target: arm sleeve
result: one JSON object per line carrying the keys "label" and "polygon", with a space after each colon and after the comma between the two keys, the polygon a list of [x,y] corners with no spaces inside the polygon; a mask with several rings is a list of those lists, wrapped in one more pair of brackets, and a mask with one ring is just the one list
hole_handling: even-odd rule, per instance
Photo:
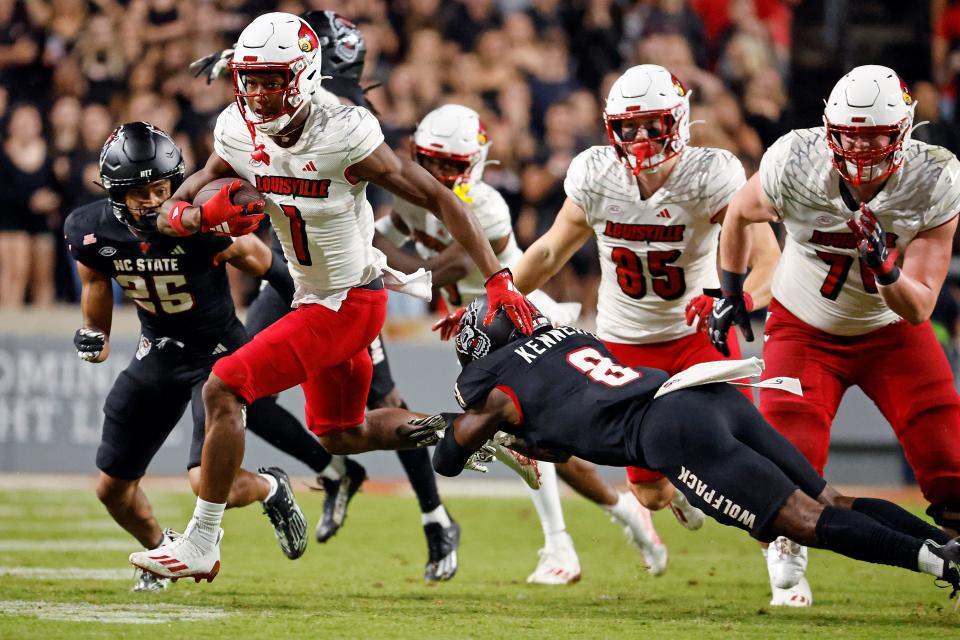
{"label": "arm sleeve", "polygon": [[[954,155],[950,153],[950,158],[940,175],[931,195],[931,206],[924,216],[921,231],[929,230],[944,224],[960,213],[960,163]],[[944,148],[943,152],[949,153]]]}
{"label": "arm sleeve", "polygon": [[448,477],[453,477],[458,475],[462,472],[467,461],[474,451],[463,447],[455,440],[452,421],[448,421],[449,425],[444,432],[444,437],[436,444],[432,460],[433,467],[438,474]]}
{"label": "arm sleeve", "polygon": [[783,201],[781,188],[782,184],[782,178],[787,161],[788,161],[794,134],[791,132],[778,139],[764,154],[761,160],[759,171],[762,189],[767,197],[778,211],[782,210]]}

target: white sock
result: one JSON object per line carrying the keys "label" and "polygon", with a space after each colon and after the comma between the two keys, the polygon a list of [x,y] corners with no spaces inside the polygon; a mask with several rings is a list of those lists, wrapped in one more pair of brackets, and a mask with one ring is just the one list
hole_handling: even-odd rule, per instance
{"label": "white sock", "polygon": [[631,492],[620,492],[616,503],[611,506],[604,505],[604,509],[608,511],[614,518],[621,522],[626,522],[634,511],[638,503],[636,498]]}
{"label": "white sock", "polygon": [[345,474],[346,470],[345,462],[346,460],[345,456],[339,455],[333,455],[330,462],[328,464],[320,473],[321,476],[332,481],[339,481],[341,477]]}
{"label": "white sock", "polygon": [[424,526],[433,523],[437,523],[446,528],[451,526],[451,521],[445,508],[442,504],[431,512],[422,513],[421,519]]}
{"label": "white sock", "polygon": [[932,575],[938,578],[942,577],[944,570],[944,560],[935,554],[924,544],[920,549],[918,556],[918,571]]}
{"label": "white sock", "polygon": [[214,503],[208,502],[198,497],[192,520],[184,534],[186,538],[188,536],[199,546],[209,549],[216,545],[226,503]]}
{"label": "white sock", "polygon": [[265,479],[269,483],[270,487],[269,491],[267,495],[263,500],[264,501],[268,500],[274,496],[279,486],[276,477],[270,474],[260,473],[259,476]]}
{"label": "white sock", "polygon": [[541,474],[539,490],[534,490],[524,485],[537,511],[544,535],[545,541],[545,547],[549,550],[554,548],[559,543],[565,542],[565,523],[561,505],[555,465],[551,463],[538,461],[538,466]]}

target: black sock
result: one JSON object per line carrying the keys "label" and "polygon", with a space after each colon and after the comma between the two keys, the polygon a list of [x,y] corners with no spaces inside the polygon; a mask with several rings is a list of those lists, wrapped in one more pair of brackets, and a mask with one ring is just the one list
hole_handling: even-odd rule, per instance
{"label": "black sock", "polygon": [[255,402],[247,408],[247,429],[256,434],[281,451],[299,460],[311,468],[314,472],[319,473],[330,463],[331,455],[322,446],[314,435],[307,430],[296,417],[279,405],[275,397],[264,397]]}
{"label": "black sock", "polygon": [[816,536],[822,547],[854,559],[875,563],[901,567],[918,572],[918,556],[924,540],[894,530],[867,515],[854,510],[826,506],[816,524]]}
{"label": "black sock", "polygon": [[892,529],[923,540],[929,539],[941,545],[945,544],[951,540],[951,536],[942,530],[932,525],[895,504],[885,500],[869,498],[856,498],[851,505],[852,510],[868,515],[873,519]]}
{"label": "black sock", "polygon": [[438,493],[434,471],[427,448],[398,450],[397,454],[403,466],[410,483],[417,497],[422,513],[428,513],[441,506],[441,500]]}

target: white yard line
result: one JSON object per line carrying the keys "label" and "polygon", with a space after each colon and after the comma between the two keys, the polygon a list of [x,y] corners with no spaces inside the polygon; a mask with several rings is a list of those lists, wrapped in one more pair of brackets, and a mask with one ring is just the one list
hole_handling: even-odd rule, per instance
{"label": "white yard line", "polygon": [[51,552],[72,551],[138,551],[139,545],[133,540],[110,539],[92,540],[68,540],[50,541],[14,539],[12,540],[0,540],[0,552],[19,551],[47,551]]}
{"label": "white yard line", "polygon": [[134,580],[134,568],[124,569],[88,569],[73,567],[54,568],[42,567],[6,567],[0,566],[0,576],[7,576],[30,579],[47,580]]}
{"label": "white yard line", "polygon": [[35,617],[40,619],[76,622],[120,623],[125,624],[157,624],[220,619],[229,615],[225,610],[214,608],[183,606],[162,603],[142,604],[120,604],[102,605],[83,603],[59,603],[40,601],[16,600],[0,601],[0,615]]}

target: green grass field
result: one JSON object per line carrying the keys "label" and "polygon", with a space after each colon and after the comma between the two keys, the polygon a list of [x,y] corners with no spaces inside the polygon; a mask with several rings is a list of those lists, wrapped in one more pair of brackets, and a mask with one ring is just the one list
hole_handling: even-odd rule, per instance
{"label": "green grass field", "polygon": [[[816,604],[810,611],[769,608],[764,564],[756,545],[743,533],[709,522],[697,533],[683,531],[666,512],[654,518],[670,550],[670,568],[664,577],[653,579],[641,568],[637,554],[598,508],[576,497],[565,500],[566,517],[583,565],[583,581],[570,587],[534,587],[523,582],[535,564],[541,534],[531,504],[520,498],[451,498],[447,506],[463,527],[459,574],[448,584],[425,584],[421,578],[426,551],[413,498],[358,494],[344,529],[325,546],[311,543],[304,558],[292,562],[282,556],[268,523],[255,506],[227,513],[220,574],[212,584],[180,581],[163,594],[134,594],[126,557],[137,545],[111,522],[91,491],[0,491],[0,638],[425,638],[579,637],[584,638],[960,638],[960,613],[928,576],[851,561],[826,552],[811,551],[810,579]],[[193,497],[184,493],[153,492],[151,497],[163,525],[183,527],[192,511]],[[323,494],[298,493],[312,524],[319,513]],[[132,624],[149,618],[156,624]],[[79,570],[95,570],[92,578]]]}

